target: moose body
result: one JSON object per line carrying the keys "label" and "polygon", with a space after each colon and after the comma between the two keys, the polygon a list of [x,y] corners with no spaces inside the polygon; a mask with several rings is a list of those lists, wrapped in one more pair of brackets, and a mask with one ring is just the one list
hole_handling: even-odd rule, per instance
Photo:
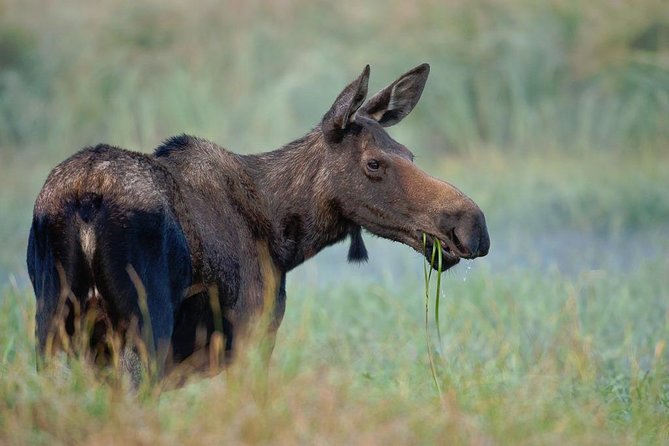
{"label": "moose body", "polygon": [[383,127],[397,123],[413,109],[422,92],[430,69],[425,63],[408,72],[366,102],[369,67],[343,90],[317,127],[302,138],[275,151],[256,155],[238,155],[205,140],[185,135],[169,139],[150,156],[105,145],[84,149],[53,169],[36,201],[27,254],[28,269],[37,299],[36,330],[38,353],[42,356],[54,349],[54,339],[74,335],[77,316],[93,313],[89,325],[91,351],[107,353],[110,332],[126,343],[129,333],[152,331],[151,349],[163,363],[179,364],[207,351],[216,336],[224,340],[225,358],[231,358],[240,339],[245,338],[261,318],[265,323],[262,329],[271,351],[274,337],[284,314],[286,273],[331,244],[350,238],[349,261],[367,260],[360,229],[406,244],[425,254],[422,233],[441,240],[444,267],[452,266],[461,258],[473,258],[488,253],[489,239],[483,214],[473,201],[449,184],[428,176],[413,164],[413,154],[387,134]]}

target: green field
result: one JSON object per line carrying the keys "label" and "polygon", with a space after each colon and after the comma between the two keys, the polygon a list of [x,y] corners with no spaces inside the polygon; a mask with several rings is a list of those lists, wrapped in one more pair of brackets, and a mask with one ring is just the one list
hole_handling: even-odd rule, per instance
{"label": "green field", "polygon": [[[668,444],[669,436],[669,6],[662,0],[580,2],[563,0],[369,2],[288,0],[279,2],[204,1],[195,5],[177,0],[136,2],[67,0],[60,2],[0,0],[0,444],[582,444]],[[271,364],[267,397],[258,396],[256,366],[245,361],[217,377],[195,380],[181,389],[161,393],[149,384],[136,395],[102,380],[81,360],[60,361],[42,374],[34,371],[34,299],[23,263],[33,201],[51,167],[83,146],[103,142],[148,152],[167,137],[184,132],[205,137],[233,150],[248,153],[275,148],[304,134],[317,123],[343,86],[369,62],[372,68],[370,90],[377,90],[422,61],[433,67],[423,98],[411,116],[389,133],[416,153],[417,165],[454,184],[475,200],[486,213],[492,243],[489,257],[461,264],[444,275],[440,314],[441,344],[437,338],[431,300],[429,337],[442,394],[435,391],[426,345],[422,260],[413,250],[365,235],[371,262],[360,266],[346,264],[346,245],[330,248],[288,275],[288,307]]]}

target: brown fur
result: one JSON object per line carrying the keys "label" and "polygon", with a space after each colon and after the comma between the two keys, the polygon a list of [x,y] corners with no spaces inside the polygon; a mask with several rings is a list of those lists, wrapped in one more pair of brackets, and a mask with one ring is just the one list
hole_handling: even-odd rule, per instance
{"label": "brown fur", "polygon": [[[76,300],[84,304],[92,289],[106,314],[104,319],[115,331],[138,320],[140,327],[152,326],[156,352],[169,351],[171,364],[192,363],[198,369],[207,363],[231,360],[235,347],[261,320],[271,353],[273,338],[285,311],[285,274],[326,247],[351,235],[350,260],[367,259],[359,228],[406,244],[423,253],[423,232],[442,241],[445,267],[453,266],[461,257],[472,258],[487,254],[489,242],[484,216],[474,202],[453,186],[429,176],[414,165],[412,152],[391,138],[382,127],[398,123],[414,108],[421,94],[430,69],[424,64],[411,70],[366,102],[369,67],[345,88],[314,131],[274,152],[245,156],[234,154],[206,140],[187,136],[171,138],[150,156],[106,146],[85,149],[53,169],[36,201],[28,254],[28,267],[38,300],[37,331],[41,352],[60,317],[57,310],[62,281],[69,283]],[[149,320],[141,311],[138,287],[146,290]],[[55,264],[63,265],[63,281],[54,271]],[[137,272],[128,280],[127,268]],[[224,359],[217,353],[224,346]]]}

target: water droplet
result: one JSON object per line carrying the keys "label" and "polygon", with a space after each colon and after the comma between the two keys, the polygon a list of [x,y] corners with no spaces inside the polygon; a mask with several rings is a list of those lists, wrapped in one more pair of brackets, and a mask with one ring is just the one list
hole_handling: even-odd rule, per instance
{"label": "water droplet", "polygon": [[472,264],[471,266],[471,261],[467,261],[466,268],[466,269],[463,276],[463,282],[466,282],[468,277],[468,275],[471,270]]}

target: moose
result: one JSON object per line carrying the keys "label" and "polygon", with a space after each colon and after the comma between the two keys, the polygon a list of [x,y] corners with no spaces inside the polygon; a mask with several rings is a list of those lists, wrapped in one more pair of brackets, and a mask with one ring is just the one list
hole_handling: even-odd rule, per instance
{"label": "moose", "polygon": [[133,333],[148,342],[147,352],[164,365],[163,371],[197,357],[208,358],[215,344],[221,351],[222,364],[233,359],[242,341],[261,325],[269,359],[286,304],[286,273],[330,245],[350,237],[349,262],[368,260],[361,230],[410,246],[429,258],[434,246],[441,246],[442,269],[450,268],[462,258],[469,259],[487,255],[490,244],[484,214],[471,199],[449,183],[430,177],[413,163],[413,152],[393,139],[384,128],[398,123],[410,113],[421,97],[429,72],[428,63],[413,68],[366,101],[370,69],[368,64],[357,78],[343,89],[317,126],[305,136],[271,152],[239,156],[204,139],[183,135],[170,138],[149,155],[102,144],[83,149],[52,169],[36,200],[27,251],[27,267],[36,297],[36,350],[42,360],[57,350],[72,349],[68,342],[78,329],[78,318],[88,320],[87,344],[95,362],[110,355],[110,338],[117,339],[122,350]]}

